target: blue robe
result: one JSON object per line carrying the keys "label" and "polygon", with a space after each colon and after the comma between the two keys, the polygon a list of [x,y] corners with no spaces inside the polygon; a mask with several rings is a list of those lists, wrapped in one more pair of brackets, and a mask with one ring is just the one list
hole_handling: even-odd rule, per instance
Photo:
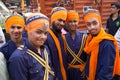
{"label": "blue robe", "polygon": [[[11,40],[10,40],[4,44],[0,49],[0,53],[1,51],[4,55],[7,61],[8,61],[8,60],[11,55],[17,48],[16,44]],[[20,44],[24,44],[24,43],[26,39],[22,38],[24,39],[22,39]]]}
{"label": "blue robe", "polygon": [[[99,47],[98,60],[97,64],[97,68],[96,73],[95,80],[112,80],[112,74],[114,67],[114,63],[116,52],[115,51],[115,47],[112,41],[104,40],[100,43]],[[85,70],[86,75],[88,76],[89,72],[89,62],[90,58],[88,58],[88,60]]]}
{"label": "blue robe", "polygon": [[[67,43],[72,51],[77,55],[79,51],[81,46],[83,33],[80,33],[77,29],[75,39],[73,40],[70,34],[71,33],[68,33],[65,35]],[[67,71],[68,75],[68,80],[83,80],[81,75],[82,73],[79,68],[68,68],[68,73]],[[67,50],[67,62],[69,65],[74,58]],[[87,59],[87,55],[83,52],[82,52],[79,58],[85,62]],[[79,65],[80,64],[77,60],[74,65]]]}
{"label": "blue robe", "polygon": [[[35,48],[27,41],[26,42],[24,48],[20,50],[18,49],[16,49],[16,50],[11,56],[8,62],[8,67],[11,79],[12,80],[44,80],[44,77],[45,69],[37,60],[27,53],[27,49],[29,49],[33,51],[34,52],[43,59],[45,59],[44,52],[43,52],[45,48],[46,48],[48,55],[49,62],[48,63],[51,68],[52,69],[53,69],[52,66],[51,59],[48,48],[46,46],[42,46],[40,47],[41,49],[41,55],[39,55],[39,54]],[[49,80],[55,80],[55,77],[49,73]]]}
{"label": "blue robe", "polygon": [[[45,45],[47,45],[50,51],[51,56],[53,65],[54,65],[53,68],[54,66],[54,71],[56,76],[58,80],[64,80],[62,78],[62,74],[60,68],[60,64],[59,60],[58,51],[56,47],[55,43],[51,35],[49,34],[48,33],[47,39],[45,43]],[[64,51],[64,47],[63,40],[61,36],[58,36],[56,35],[60,43],[61,50],[62,52],[63,64],[66,70],[67,68],[67,63],[66,60],[67,62],[66,58],[67,59],[66,56],[65,52]]]}

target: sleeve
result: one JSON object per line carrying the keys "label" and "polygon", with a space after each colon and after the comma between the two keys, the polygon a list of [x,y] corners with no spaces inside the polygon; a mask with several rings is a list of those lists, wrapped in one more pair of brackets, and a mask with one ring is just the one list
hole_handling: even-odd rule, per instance
{"label": "sleeve", "polygon": [[4,44],[5,44],[6,41],[5,38],[4,34],[0,25],[0,47]]}
{"label": "sleeve", "polygon": [[15,57],[11,56],[11,58],[9,60],[8,65],[8,69],[10,74],[11,80],[28,80],[27,77],[27,71],[25,62],[23,58],[24,57],[18,56],[13,56]]}
{"label": "sleeve", "polygon": [[9,76],[7,68],[6,59],[4,57],[3,53],[0,52],[0,79],[3,80],[9,80]]}
{"label": "sleeve", "polygon": [[[106,45],[102,48],[102,53],[99,53],[102,54],[102,56],[101,59],[97,59],[102,61],[100,61],[100,70],[98,71],[98,73],[97,72],[98,76],[97,76],[99,80],[112,80],[112,78],[113,76],[112,76],[112,73],[114,68],[115,53],[116,54],[115,48],[114,45],[112,41],[110,43],[108,43],[107,42],[105,43]],[[107,43],[107,44],[106,43]]]}

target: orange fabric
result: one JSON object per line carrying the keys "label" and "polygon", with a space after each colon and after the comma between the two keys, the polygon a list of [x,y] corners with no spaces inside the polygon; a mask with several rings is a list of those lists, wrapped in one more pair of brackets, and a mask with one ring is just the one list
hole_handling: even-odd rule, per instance
{"label": "orange fabric", "polygon": [[22,25],[20,26],[24,29],[25,24],[24,20],[21,16],[15,15],[14,16],[10,16],[6,21],[5,25],[6,29],[6,32],[7,34],[10,28],[13,24],[17,24]]}
{"label": "orange fabric", "polygon": [[21,7],[23,11],[24,8],[24,0],[21,1]]}
{"label": "orange fabric", "polygon": [[89,12],[91,13],[87,13],[84,17],[84,22],[86,23],[87,20],[91,18],[97,18],[101,24],[101,19],[100,15],[94,12]]}
{"label": "orange fabric", "polygon": [[86,63],[78,65],[76,65],[68,64],[68,67],[71,68],[77,68],[81,70],[79,71],[83,71],[85,67]]}
{"label": "orange fabric", "polygon": [[78,21],[79,21],[79,17],[78,13],[74,11],[70,11],[69,13],[68,11],[67,18],[67,22],[72,19],[74,19]]}
{"label": "orange fabric", "polygon": [[[51,15],[51,23],[61,18],[61,19],[66,20],[67,16],[67,11],[65,10],[59,10],[55,12]],[[52,12],[57,8],[58,8],[60,7],[57,7],[53,8]]]}
{"label": "orange fabric", "polygon": [[106,33],[102,27],[101,30],[99,34],[95,37],[91,38],[93,37],[89,34],[87,40],[86,39],[86,44],[84,50],[87,54],[92,55],[90,56],[90,60],[89,73],[88,80],[95,80],[95,76],[96,72],[97,63],[99,48],[99,43],[105,39],[108,40],[112,40],[114,43],[116,50],[116,56],[114,65],[113,76],[116,74],[120,75],[120,61],[119,63],[120,59],[119,52],[117,42],[114,37]]}
{"label": "orange fabric", "polygon": [[45,25],[43,24],[46,24],[49,28],[49,21],[45,19],[38,19],[36,20],[35,20],[31,22],[27,25],[26,29],[28,33],[28,34],[35,30],[36,28],[40,28]]}
{"label": "orange fabric", "polygon": [[54,41],[58,51],[58,54],[60,63],[60,67],[63,79],[63,80],[67,80],[66,76],[66,72],[63,64],[62,54],[60,44],[57,38],[51,30],[49,28],[49,32],[53,38]]}

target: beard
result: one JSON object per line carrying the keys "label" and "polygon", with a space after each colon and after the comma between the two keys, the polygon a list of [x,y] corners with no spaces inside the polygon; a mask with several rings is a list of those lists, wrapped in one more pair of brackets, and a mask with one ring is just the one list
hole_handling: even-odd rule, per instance
{"label": "beard", "polygon": [[61,33],[61,28],[58,28],[57,25],[56,26],[54,22],[53,21],[52,27],[56,32]]}

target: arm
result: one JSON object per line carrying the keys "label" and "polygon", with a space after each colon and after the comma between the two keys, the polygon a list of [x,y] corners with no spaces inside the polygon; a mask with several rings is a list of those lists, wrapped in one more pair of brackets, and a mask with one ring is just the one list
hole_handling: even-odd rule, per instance
{"label": "arm", "polygon": [[4,43],[5,45],[6,40],[5,42],[5,37],[1,27],[0,25],[0,48]]}
{"label": "arm", "polygon": [[28,80],[26,76],[27,75],[26,66],[24,65],[26,65],[24,60],[23,57],[19,56],[13,56],[15,57],[11,56],[11,58],[10,58],[8,67],[11,79],[12,80]]}
{"label": "arm", "polygon": [[0,79],[3,80],[9,80],[9,76],[7,68],[6,60],[3,54],[3,53],[0,52]]}
{"label": "arm", "polygon": [[107,21],[105,30],[108,34],[109,28],[108,23],[108,19]]}
{"label": "arm", "polygon": [[102,46],[104,48],[101,49],[101,53],[98,53],[101,55],[98,55],[102,57],[98,57],[99,63],[100,64],[99,67],[100,67],[98,72],[96,73],[98,74],[97,77],[99,80],[112,80],[112,76],[113,78],[112,74],[114,66],[115,54],[116,54],[114,45],[112,41],[107,42],[103,43],[106,45]]}

